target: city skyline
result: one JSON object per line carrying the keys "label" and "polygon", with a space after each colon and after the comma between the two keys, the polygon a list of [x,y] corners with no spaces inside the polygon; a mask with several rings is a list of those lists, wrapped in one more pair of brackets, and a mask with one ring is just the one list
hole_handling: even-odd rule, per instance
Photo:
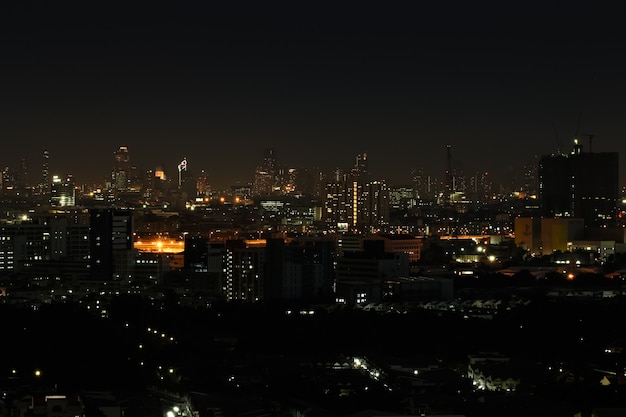
{"label": "city skyline", "polygon": [[[9,174],[21,176],[25,166],[28,174],[26,182],[21,186],[40,187],[45,173],[50,185],[54,178],[64,179],[71,177],[76,186],[104,187],[108,181],[113,188],[125,187],[116,183],[117,155],[122,148],[129,159],[127,169],[132,168],[137,179],[142,180],[150,173],[156,177],[176,183],[180,181],[180,171],[182,164],[192,177],[196,178],[201,175],[207,179],[210,187],[215,191],[227,191],[230,187],[254,185],[256,169],[264,167],[263,152],[271,148],[276,156],[277,169],[295,169],[301,172],[319,169],[329,182],[338,171],[347,174],[357,165],[359,157],[367,155],[369,171],[373,180],[384,181],[391,186],[413,186],[417,175],[424,181],[434,181],[433,185],[435,190],[443,187],[447,176],[448,168],[452,168],[452,178],[468,180],[472,177],[483,177],[497,187],[504,186],[508,192],[517,191],[528,191],[528,180],[525,176],[531,171],[536,171],[541,157],[559,154],[571,154],[576,141],[572,140],[569,147],[550,154],[537,155],[525,162],[519,160],[516,166],[512,166],[500,176],[494,174],[490,166],[478,167],[474,170],[468,171],[460,158],[451,159],[456,150],[449,144],[444,147],[443,152],[449,152],[450,161],[443,160],[436,171],[428,171],[424,166],[406,167],[410,170],[403,176],[390,177],[380,173],[380,166],[376,166],[378,156],[363,152],[343,156],[346,162],[342,165],[328,166],[309,159],[309,165],[297,166],[280,158],[281,150],[271,147],[257,149],[257,159],[248,166],[240,165],[240,179],[231,180],[223,176],[217,182],[208,174],[206,169],[196,164],[202,161],[191,157],[191,163],[186,156],[177,159],[175,164],[159,162],[151,165],[139,162],[129,147],[122,144],[112,152],[109,158],[108,168],[104,167],[102,172],[90,171],[79,171],[78,175],[67,166],[62,166],[55,158],[54,152],[44,149],[35,161],[22,158],[11,163],[3,163],[1,169],[8,169]],[[578,141],[582,150],[588,149],[593,138],[588,137],[586,142],[582,139]],[[98,166],[102,161],[92,159],[88,161],[90,166]],[[621,175],[618,180],[622,189],[624,181]],[[456,185],[455,190],[463,191],[463,185]]]}
{"label": "city skyline", "polygon": [[83,183],[106,177],[112,168],[112,155],[119,146],[128,146],[136,166],[153,170],[158,164],[173,170],[185,156],[194,169],[204,169],[217,188],[249,181],[265,147],[276,147],[280,161],[298,168],[318,165],[324,170],[350,167],[356,154],[367,152],[373,173],[393,184],[408,182],[412,170],[419,168],[440,177],[446,169],[446,144],[452,145],[452,164],[468,173],[488,169],[495,179],[532,161],[534,157],[570,150],[573,138],[578,135],[587,151],[589,135],[593,135],[593,151],[620,153],[620,183],[624,182],[626,150],[623,95],[626,91],[626,64],[619,48],[625,39],[619,28],[619,14],[612,3],[573,2],[562,8],[553,3],[526,3],[512,12],[489,2],[473,4],[366,6],[334,5],[330,8],[257,4],[209,5],[201,2],[108,4],[104,6],[79,3],[7,5],[1,33],[6,64],[0,69],[3,150],[0,165],[16,168],[23,157],[35,168],[44,149],[51,151],[50,174],[72,174]]}

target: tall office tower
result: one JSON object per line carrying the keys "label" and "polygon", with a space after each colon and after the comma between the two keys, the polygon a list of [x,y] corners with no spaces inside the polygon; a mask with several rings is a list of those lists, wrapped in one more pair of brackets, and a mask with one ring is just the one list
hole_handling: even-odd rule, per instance
{"label": "tall office tower", "polygon": [[371,181],[366,183],[363,189],[363,193],[361,197],[362,203],[359,204],[361,208],[357,222],[362,228],[371,232],[375,232],[389,225],[390,197],[390,191],[387,185],[384,181]]}
{"label": "tall office tower", "polygon": [[450,203],[450,199],[454,191],[453,188],[453,181],[452,162],[451,145],[447,144],[446,147],[446,164],[444,190],[441,202],[442,204],[446,205]]}
{"label": "tall office tower", "polygon": [[197,178],[196,183],[197,192],[198,196],[209,196],[211,192],[211,188],[210,186],[207,172],[203,169],[200,173]]}
{"label": "tall office tower", "polygon": [[272,147],[264,148],[263,165],[264,169],[267,171],[272,178],[273,182],[276,178],[278,166],[276,154],[276,149]]}
{"label": "tall office tower", "polygon": [[177,167],[178,175],[178,189],[181,189],[183,183],[186,178],[184,178],[187,172],[187,162],[186,158],[182,158],[184,159],[179,163]]}
{"label": "tall office tower", "polygon": [[264,148],[263,163],[256,168],[252,190],[252,194],[256,196],[270,195],[279,184],[277,161],[275,148]]}
{"label": "tall office tower", "polygon": [[248,247],[244,240],[233,240],[226,242],[224,286],[222,290],[226,300],[231,301],[260,302],[264,300],[264,288],[265,284],[264,279],[265,247]]}
{"label": "tall office tower", "polygon": [[492,184],[490,180],[489,173],[485,171],[474,174],[471,178],[470,177],[468,190],[473,199],[477,201],[483,201],[491,199],[492,195]]}
{"label": "tall office tower", "polygon": [[571,154],[545,155],[540,158],[538,170],[539,178],[540,206],[545,217],[571,217],[582,218],[586,227],[612,226],[616,224],[617,203],[619,196],[619,154],[615,152],[594,153],[582,151],[582,147],[576,139]]}
{"label": "tall office tower", "polygon": [[520,190],[528,197],[538,196],[538,158],[539,157],[535,156],[533,161],[524,165],[523,182]]}
{"label": "tall office tower", "polygon": [[372,180],[366,162],[367,157],[363,154],[357,157],[357,162],[348,176],[340,176],[337,170],[333,181],[326,184],[326,197],[324,203],[324,220],[331,230],[344,230],[348,229],[355,232],[369,232],[388,225],[389,217],[390,192],[385,182]]}
{"label": "tall office tower", "polygon": [[272,188],[272,178],[268,171],[263,168],[262,166],[258,166],[255,171],[254,179],[252,187],[252,196],[266,196],[271,194]]}
{"label": "tall office tower", "polygon": [[41,182],[39,185],[39,191],[41,195],[48,195],[50,190],[49,164],[50,156],[48,150],[44,150],[42,156],[42,173]]}
{"label": "tall office tower", "polygon": [[299,176],[299,170],[295,168],[280,169],[281,173],[281,187],[282,193],[286,195],[295,193],[299,193],[299,190],[297,188],[297,180]]}
{"label": "tall office tower", "polygon": [[62,179],[61,177],[54,175],[52,181],[50,193],[50,202],[53,207],[58,207],[75,206],[75,185],[71,174]]}
{"label": "tall office tower", "polygon": [[90,214],[90,265],[93,279],[104,280],[119,279],[128,275],[132,268],[133,233],[132,210],[120,209],[91,209]]}
{"label": "tall office tower", "polygon": [[424,172],[423,168],[412,169],[411,175],[412,177],[412,182],[416,192],[416,198],[421,199],[426,198],[427,194],[428,196],[427,178]]}
{"label": "tall office tower", "polygon": [[349,214],[350,210],[349,201],[349,191],[346,182],[342,181],[334,181],[327,184],[325,189],[325,193],[323,218],[329,230],[343,230],[347,229],[349,221]]}
{"label": "tall office tower", "polygon": [[18,191],[22,192],[29,188],[30,183],[29,180],[29,173],[27,159],[23,157],[20,162],[20,168],[17,179],[16,186]]}
{"label": "tall office tower", "polygon": [[194,177],[192,169],[190,170],[188,162],[186,158],[182,158],[184,159],[179,163],[178,167],[179,183],[178,187],[181,192],[183,199],[190,200],[194,200],[198,194],[197,185],[197,178]]}
{"label": "tall office tower", "polygon": [[384,182],[372,180],[367,161],[367,155],[364,153],[357,156],[356,163],[349,175],[348,190],[348,221],[349,225],[354,231],[369,232],[377,228],[387,225],[389,218],[389,190]]}
{"label": "tall office tower", "polygon": [[129,188],[131,173],[130,157],[128,149],[126,146],[120,146],[118,150],[114,152],[114,166],[112,176],[113,188],[120,190],[125,190]]}
{"label": "tall office tower", "polygon": [[451,187],[452,195],[458,200],[459,196],[467,192],[467,184],[464,171],[463,164],[457,160],[454,164],[452,179],[452,189]]}

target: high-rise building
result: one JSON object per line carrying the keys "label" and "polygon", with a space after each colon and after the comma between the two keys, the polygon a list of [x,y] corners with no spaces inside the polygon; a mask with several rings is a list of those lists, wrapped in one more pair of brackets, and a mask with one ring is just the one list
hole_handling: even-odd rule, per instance
{"label": "high-rise building", "polygon": [[92,275],[93,279],[106,280],[118,278],[127,273],[132,264],[133,233],[132,211],[125,209],[92,209],[90,213],[90,256]]}
{"label": "high-rise building", "polygon": [[39,184],[39,188],[40,194],[46,196],[49,194],[50,188],[49,165],[49,161],[50,157],[48,150],[44,150],[42,156],[42,172],[41,183]]}
{"label": "high-rise building", "polygon": [[129,155],[128,147],[124,146],[120,146],[118,150],[114,152],[114,166],[112,174],[112,183],[114,189],[121,190],[125,190],[129,188],[131,176],[130,153]]}
{"label": "high-rise building", "polygon": [[186,158],[183,158],[181,162],[179,163],[177,167],[178,173],[178,188],[181,189],[183,184],[184,183],[186,179],[187,169],[187,162]]}
{"label": "high-rise building", "polygon": [[75,206],[75,185],[71,174],[63,178],[55,175],[53,177],[50,192],[50,202],[53,207],[58,207]]}
{"label": "high-rise building", "polygon": [[245,240],[232,240],[226,242],[225,267],[224,266],[225,275],[223,285],[222,292],[226,300],[233,301],[258,302],[264,300],[264,290],[265,282],[264,267],[266,251],[264,246],[249,246]]}
{"label": "high-rise building", "polygon": [[16,187],[20,192],[23,192],[30,187],[29,174],[28,163],[26,158],[22,158],[20,162],[20,169],[18,175]]}
{"label": "high-rise building", "polygon": [[389,221],[389,190],[385,182],[372,180],[367,165],[367,154],[361,154],[356,157],[356,162],[349,175],[345,176],[335,175],[335,181],[327,183],[326,190],[325,209],[324,218],[327,225],[334,230],[342,230],[346,228],[356,232],[369,232],[387,225]]}
{"label": "high-rise building", "polygon": [[324,203],[324,209],[323,218],[329,230],[342,230],[348,228],[348,213],[350,209],[348,197],[348,190],[345,181],[335,181],[327,183],[325,191],[326,193]]}
{"label": "high-rise building", "polygon": [[263,163],[256,168],[252,192],[254,196],[270,195],[278,185],[279,181],[278,176],[278,169],[276,155],[276,148],[269,147],[264,149],[263,159]]}
{"label": "high-rise building", "polygon": [[540,203],[543,215],[549,217],[573,217],[582,218],[586,227],[611,226],[616,224],[617,205],[619,196],[619,158],[617,152],[592,153],[582,151],[582,146],[576,140],[571,154],[546,155],[540,158],[538,170],[539,174],[539,185]]}
{"label": "high-rise building", "polygon": [[209,196],[211,192],[211,189],[207,173],[203,168],[200,172],[196,181],[197,195],[200,196]]}

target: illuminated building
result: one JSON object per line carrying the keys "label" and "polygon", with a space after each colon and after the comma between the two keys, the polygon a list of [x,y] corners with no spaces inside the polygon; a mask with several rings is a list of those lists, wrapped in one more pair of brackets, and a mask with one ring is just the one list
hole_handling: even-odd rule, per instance
{"label": "illuminated building", "polygon": [[577,218],[551,218],[529,217],[517,217],[514,224],[515,244],[519,247],[521,247],[536,255],[549,255],[558,250],[562,252],[569,250],[568,243],[577,240],[581,240],[584,236],[584,223],[583,219]]}
{"label": "illuminated building", "polygon": [[348,196],[349,192],[346,186],[345,182],[331,182],[326,185],[326,197],[324,201],[324,220],[330,230],[337,230],[343,228],[339,225],[348,224],[348,213],[350,209]]}
{"label": "illuminated building", "polygon": [[355,165],[348,176],[341,180],[337,174],[336,181],[327,184],[326,193],[324,218],[326,223],[331,230],[337,230],[341,229],[340,225],[346,224],[349,229],[360,232],[371,232],[389,224],[390,191],[384,181],[371,180],[367,165],[367,157],[365,153],[357,156]]}
{"label": "illuminated building", "polygon": [[131,173],[130,155],[127,146],[120,146],[118,150],[114,154],[114,166],[112,176],[113,188],[120,190],[125,190],[130,187]]}
{"label": "illuminated building", "polygon": [[68,175],[65,179],[61,179],[60,177],[55,175],[53,178],[50,190],[50,202],[53,207],[58,207],[75,206],[75,185],[72,176]]}
{"label": "illuminated building", "polygon": [[386,227],[389,223],[389,207],[390,205],[389,190],[386,183],[382,181],[371,181],[363,185],[361,193],[359,197],[358,204],[359,209],[358,211],[357,224],[360,224],[362,228],[367,229],[372,232],[379,228]]}
{"label": "illuminated building", "polygon": [[10,270],[25,275],[52,278],[60,275],[62,270],[65,277],[88,274],[89,242],[89,227],[84,210],[71,210],[58,213],[46,214],[18,223],[1,225],[0,230],[0,270]]}
{"label": "illuminated building", "polygon": [[222,292],[226,300],[231,301],[258,302],[264,300],[264,266],[266,253],[263,240],[263,245],[253,245],[254,241],[236,240],[226,241],[226,247],[224,265],[225,274]]}
{"label": "illuminated building", "polygon": [[197,194],[197,179],[193,176],[192,172],[189,168],[188,159],[184,158],[178,165],[178,189],[185,194],[184,198],[187,200],[194,200]]}
{"label": "illuminated building", "polygon": [[197,194],[199,196],[209,196],[211,191],[211,188],[209,183],[208,176],[205,170],[201,170],[201,171],[196,181],[197,186],[196,184]]}
{"label": "illuminated building", "polygon": [[404,253],[408,254],[408,261],[411,263],[417,263],[420,259],[420,255],[424,240],[410,235],[394,234],[376,234],[367,237],[366,240],[382,240],[384,243],[384,251],[387,253]]}
{"label": "illuminated building", "polygon": [[271,147],[264,149],[264,156],[262,165],[256,168],[252,191],[252,195],[257,196],[270,195],[277,186],[277,168],[276,149]]}
{"label": "illuminated building", "polygon": [[42,156],[42,171],[41,182],[39,185],[39,191],[41,195],[48,195],[50,189],[49,166],[49,160],[50,156],[48,150],[44,150]]}
{"label": "illuminated building", "polygon": [[187,162],[186,158],[182,158],[184,159],[179,163],[177,167],[178,169],[178,188],[181,189],[182,185],[186,178],[185,179],[185,175],[187,172]]}

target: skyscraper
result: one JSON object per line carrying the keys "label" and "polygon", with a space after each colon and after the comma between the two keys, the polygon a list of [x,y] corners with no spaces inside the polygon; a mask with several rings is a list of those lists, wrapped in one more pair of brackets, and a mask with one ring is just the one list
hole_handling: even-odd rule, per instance
{"label": "skyscraper", "polygon": [[368,232],[379,228],[388,224],[389,218],[389,190],[384,181],[373,181],[367,165],[367,155],[364,153],[357,155],[355,164],[347,176],[341,176],[338,170],[333,182],[327,182],[324,219],[329,227],[340,230],[347,227],[353,231]]}
{"label": "skyscraper", "polygon": [[254,182],[252,191],[253,195],[270,195],[278,184],[277,175],[277,165],[276,152],[275,148],[269,147],[264,149],[263,160],[262,165],[256,168]]}
{"label": "skyscraper", "polygon": [[18,191],[22,192],[29,188],[30,185],[28,163],[26,158],[22,158],[20,162],[20,169],[18,175],[16,187],[17,187]]}
{"label": "skyscraper", "polygon": [[46,196],[49,194],[50,188],[49,165],[49,161],[50,157],[48,150],[44,150],[42,156],[42,174],[41,181],[39,185],[39,190],[40,194]]}
{"label": "skyscraper", "polygon": [[120,146],[118,150],[114,154],[114,166],[112,176],[113,187],[118,190],[125,190],[129,188],[131,173],[130,157],[128,149],[126,146]]}

